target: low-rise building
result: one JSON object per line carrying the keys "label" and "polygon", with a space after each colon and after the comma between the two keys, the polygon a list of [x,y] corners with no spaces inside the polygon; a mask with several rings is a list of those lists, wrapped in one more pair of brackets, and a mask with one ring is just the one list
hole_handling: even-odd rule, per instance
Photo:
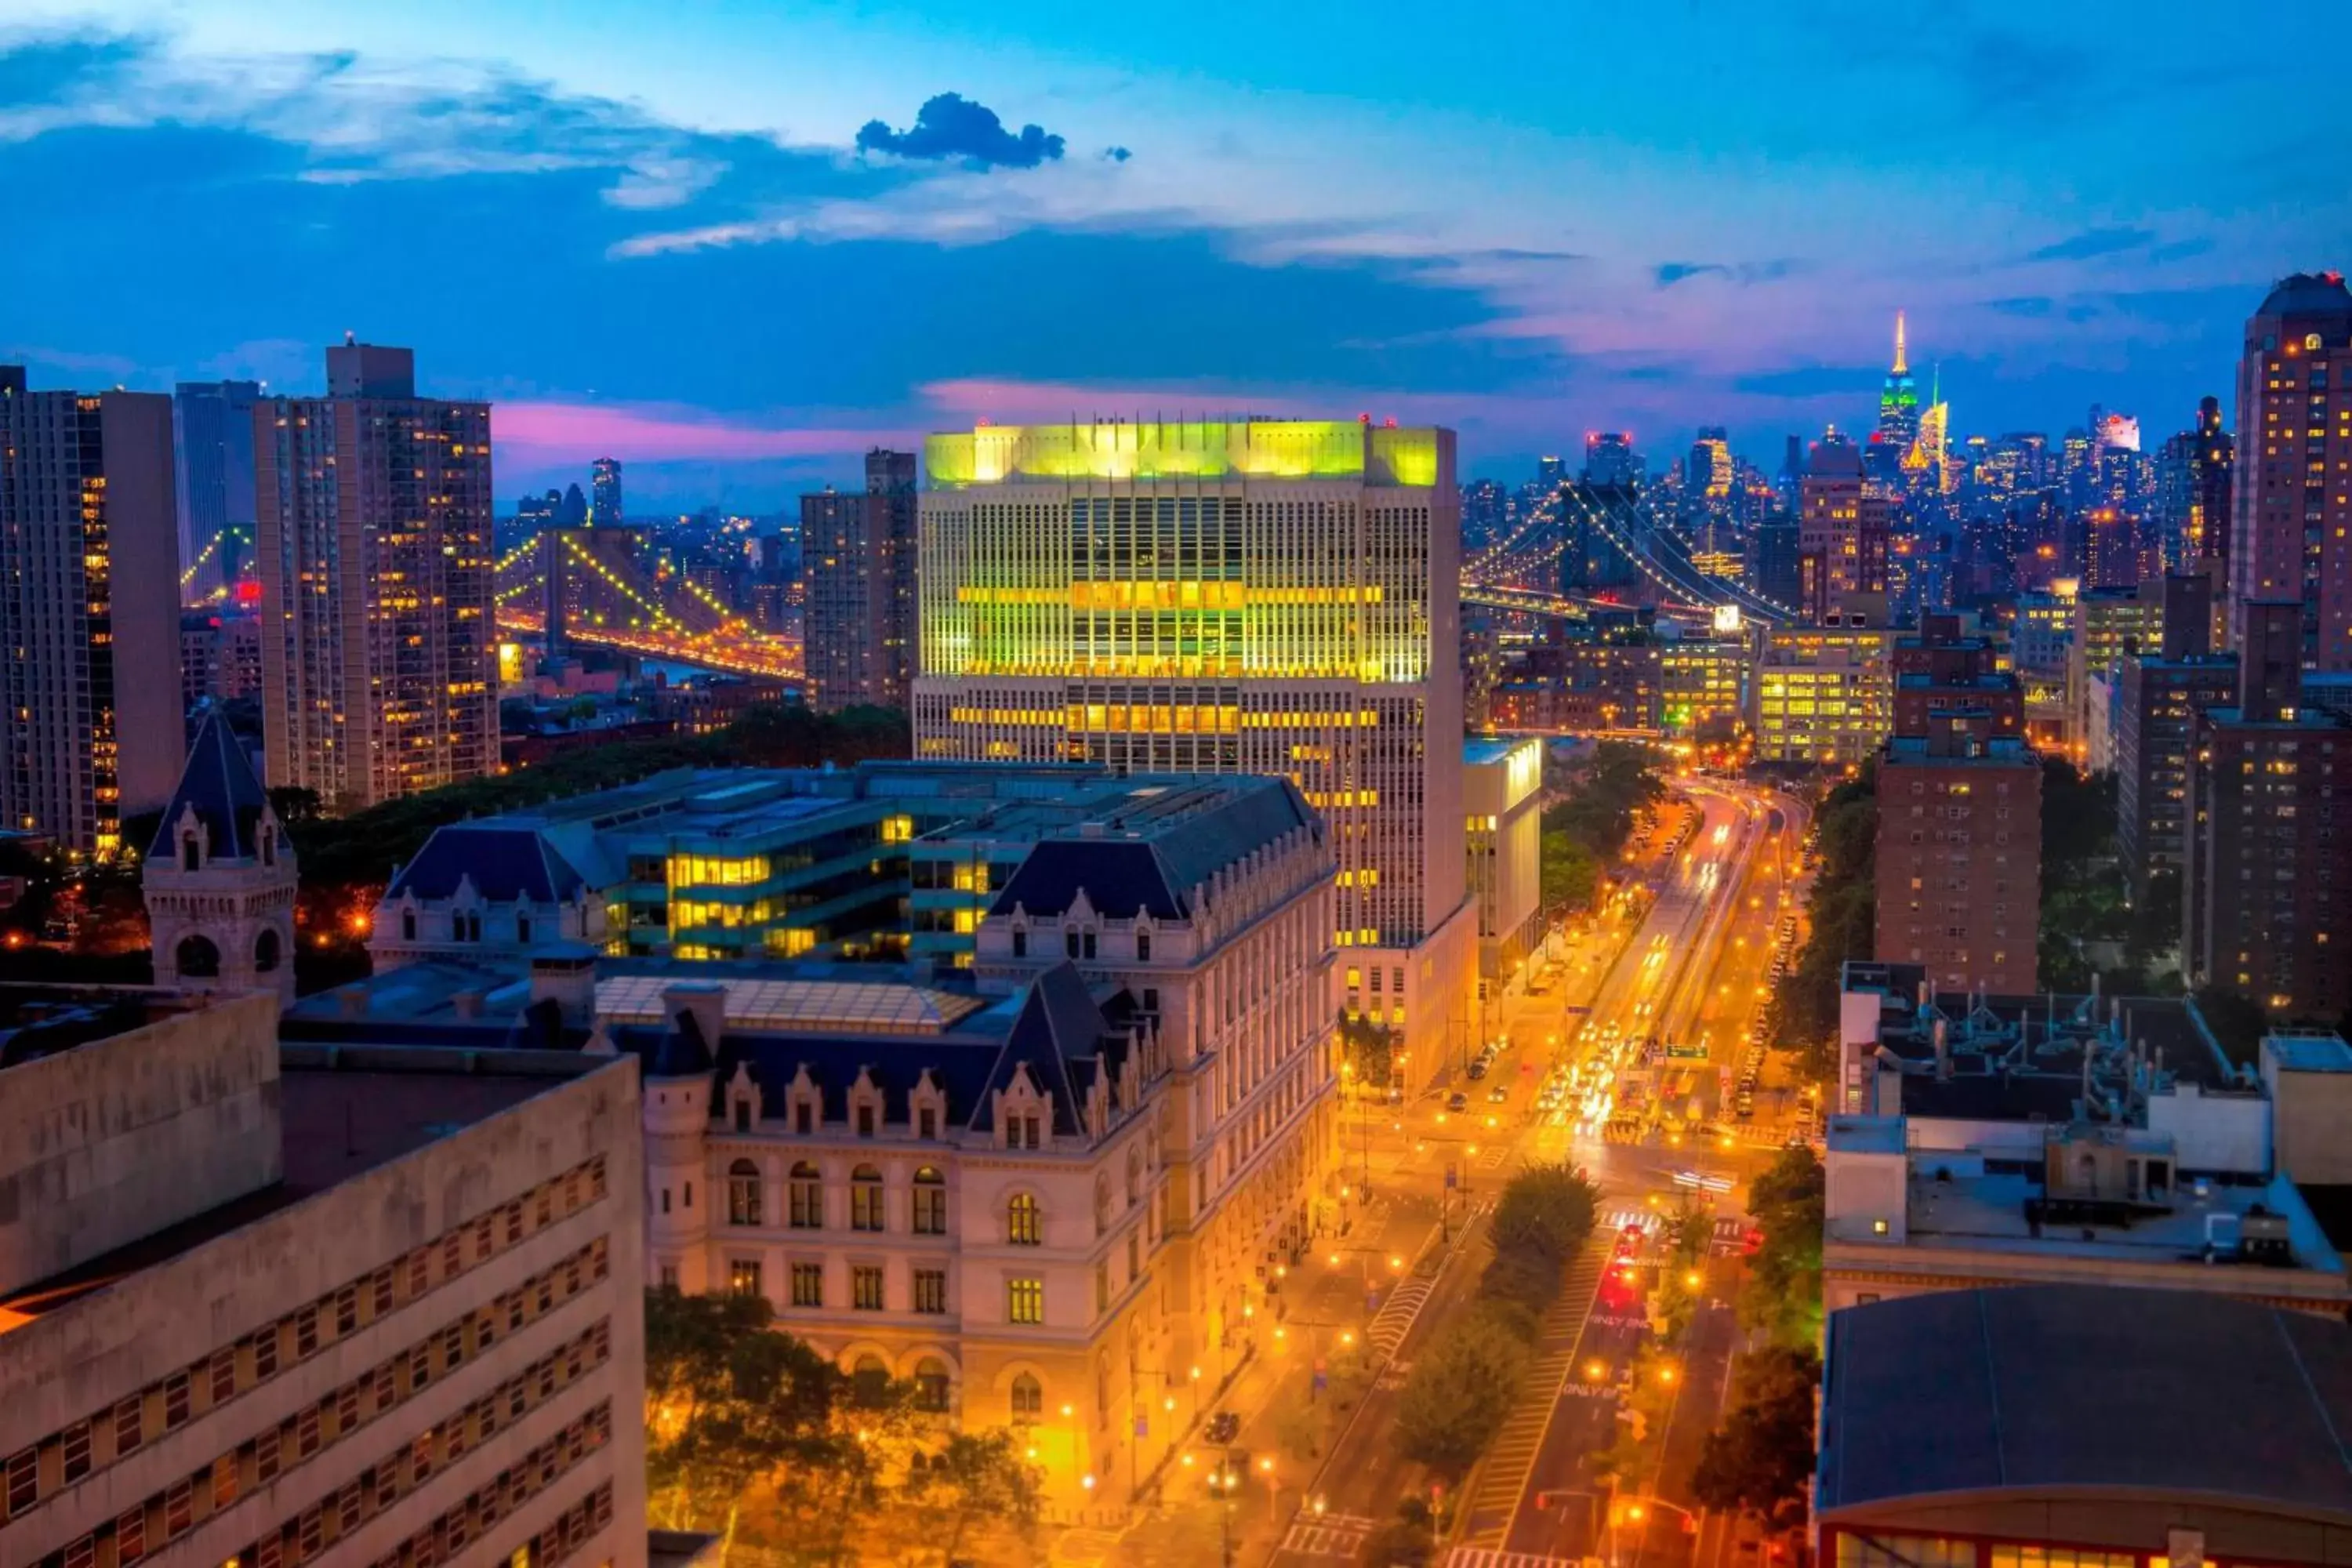
{"label": "low-rise building", "polygon": [[1659,649],[1659,689],[1661,726],[1671,736],[1709,734],[1744,723],[1749,711],[1751,681],[1757,660],[1747,639],[1688,637],[1667,642]]}
{"label": "low-rise building", "polygon": [[1545,915],[1540,900],[1540,823],[1544,760],[1542,742],[1528,736],[1515,740],[1473,740],[1465,742],[1465,774],[1468,881],[1479,910],[1481,1000],[1512,984],[1543,937]]}
{"label": "low-rise building", "polygon": [[635,1066],[588,1058],[431,1061],[410,1053],[281,1051],[268,993],[188,1003],[157,994],[9,988],[0,995],[0,1561],[44,1566],[181,1563],[412,1565],[449,1563],[646,1563],[640,1110]]}
{"label": "low-rise building", "polygon": [[2341,1324],[2279,1304],[2201,1292],[2047,1285],[1961,1289],[1845,1309],[1829,1319],[1812,1510],[1818,1563],[1841,1568],[2182,1568],[2191,1563],[2334,1564],[2352,1517],[2352,1495],[2338,1439],[2352,1416],[2352,1343]]}
{"label": "low-rise building", "polygon": [[2344,1131],[2352,1125],[2352,1051],[2335,1037],[2277,1036],[2263,1042],[2256,1063],[2231,1062],[2189,999],[2007,996],[1933,992],[1914,966],[1848,964],[1843,1002],[1843,1095],[1828,1121],[1822,1289],[1829,1310],[1914,1293],[2008,1284],[2080,1282],[2220,1292],[2335,1313],[2352,1301],[2343,1256]]}

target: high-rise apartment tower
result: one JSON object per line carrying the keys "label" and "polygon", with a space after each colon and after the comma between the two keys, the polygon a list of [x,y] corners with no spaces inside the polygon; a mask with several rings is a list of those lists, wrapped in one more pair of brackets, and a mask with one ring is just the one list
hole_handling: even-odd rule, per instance
{"label": "high-rise apartment tower", "polygon": [[348,810],[493,772],[498,765],[489,405],[415,396],[411,351],[350,342],[328,349],[329,396],[268,399],[255,408],[258,574],[263,585],[263,679],[268,784],[315,789],[330,810]]}

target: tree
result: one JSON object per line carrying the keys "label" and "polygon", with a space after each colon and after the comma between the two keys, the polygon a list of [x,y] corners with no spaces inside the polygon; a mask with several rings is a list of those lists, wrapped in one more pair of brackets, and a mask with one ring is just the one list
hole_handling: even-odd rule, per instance
{"label": "tree", "polygon": [[1039,1472],[1024,1458],[1022,1444],[1010,1431],[999,1428],[977,1434],[955,1433],[949,1437],[943,1449],[924,1463],[910,1465],[903,1492],[925,1517],[927,1538],[935,1540],[945,1530],[944,1561],[953,1563],[968,1531],[977,1524],[1010,1523],[1025,1538],[1036,1519],[1039,1503]]}
{"label": "tree", "polygon": [[721,1523],[730,1548],[745,1497],[788,1471],[812,1475],[859,1470],[867,1463],[846,1417],[852,1392],[848,1375],[805,1342],[772,1328],[772,1309],[764,1297],[748,1294],[687,1295],[667,1287],[647,1293],[646,1309],[647,1476],[649,1494],[667,1500],[666,1516],[672,1526]]}
{"label": "tree", "polygon": [[1803,1051],[1806,1076],[1825,1079],[1832,1070],[1843,966],[1847,960],[1871,957],[1875,941],[1875,842],[1878,816],[1874,767],[1858,779],[1842,784],[1824,800],[1817,816],[1820,865],[1807,900],[1809,937],[1786,976],[1776,988],[1768,1007],[1767,1037],[1782,1046]]}
{"label": "tree", "polygon": [[1539,901],[1545,910],[1556,913],[1589,906],[1598,886],[1600,864],[1592,852],[1564,829],[1541,832],[1539,839]]}
{"label": "tree", "polygon": [[1565,1164],[1532,1166],[1513,1176],[1506,1184],[1492,1218],[1489,1234],[1498,1256],[1525,1249],[1548,1260],[1556,1268],[1568,1259],[1591,1233],[1596,1215],[1596,1189]]}
{"label": "tree", "polygon": [[1746,1511],[1764,1518],[1773,1528],[1784,1528],[1801,1513],[1803,1500],[1815,1466],[1815,1395],[1821,1366],[1811,1347],[1774,1346],[1741,1358],[1738,1369],[1740,1398],[1719,1427],[1706,1436],[1692,1482],[1694,1497],[1706,1507],[1727,1512]]}
{"label": "tree", "polygon": [[1788,1148],[1751,1185],[1748,1208],[1762,1235],[1741,1301],[1742,1321],[1788,1346],[1817,1343],[1822,1313],[1821,1269],[1825,1176],[1822,1164],[1807,1145]]}
{"label": "tree", "polygon": [[1339,1016],[1338,1029],[1344,1065],[1360,1091],[1385,1090],[1393,1079],[1392,1058],[1393,1031],[1386,1025],[1367,1016],[1353,1016],[1343,1007]]}
{"label": "tree", "polygon": [[1506,1333],[1477,1333],[1468,1319],[1445,1333],[1414,1362],[1399,1399],[1392,1430],[1400,1453],[1456,1480],[1470,1468],[1507,1417],[1517,1385],[1526,1371],[1530,1353],[1525,1342]]}

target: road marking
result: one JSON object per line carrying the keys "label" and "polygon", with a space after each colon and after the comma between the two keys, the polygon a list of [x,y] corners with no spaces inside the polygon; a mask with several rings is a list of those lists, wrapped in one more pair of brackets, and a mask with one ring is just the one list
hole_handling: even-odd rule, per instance
{"label": "road marking", "polygon": [[1392,1355],[1408,1333],[1434,1287],[1434,1279],[1416,1277],[1405,1279],[1393,1288],[1364,1334],[1368,1342],[1384,1355]]}
{"label": "road marking", "polygon": [[1580,1332],[1609,1263],[1597,1234],[1570,1270],[1561,1290],[1544,1316],[1538,1343],[1552,1346],[1538,1358],[1508,1416],[1483,1460],[1465,1512],[1471,1519],[1499,1518],[1503,1523],[1474,1529],[1471,1546],[1498,1546],[1504,1541],[1540,1452],[1562,1389],[1573,1386],[1572,1370]]}
{"label": "road marking", "polygon": [[1458,1546],[1452,1550],[1446,1561],[1446,1568],[1579,1568],[1578,1560],[1528,1552],[1508,1552],[1498,1549]]}
{"label": "road marking", "polygon": [[1307,1556],[1332,1556],[1352,1560],[1360,1553],[1370,1534],[1379,1528],[1379,1522],[1366,1515],[1329,1514],[1310,1521],[1295,1521],[1289,1528],[1279,1550]]}

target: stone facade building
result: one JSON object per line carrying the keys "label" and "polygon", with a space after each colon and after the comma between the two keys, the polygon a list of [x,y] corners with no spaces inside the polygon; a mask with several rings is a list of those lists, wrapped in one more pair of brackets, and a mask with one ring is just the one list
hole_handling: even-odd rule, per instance
{"label": "stone facade building", "polygon": [[293,912],[299,886],[295,855],[243,748],[218,715],[208,715],[202,724],[173,795],[164,810],[142,870],[142,894],[148,912],[157,984],[189,991],[274,990],[283,1005],[294,1000]]}

